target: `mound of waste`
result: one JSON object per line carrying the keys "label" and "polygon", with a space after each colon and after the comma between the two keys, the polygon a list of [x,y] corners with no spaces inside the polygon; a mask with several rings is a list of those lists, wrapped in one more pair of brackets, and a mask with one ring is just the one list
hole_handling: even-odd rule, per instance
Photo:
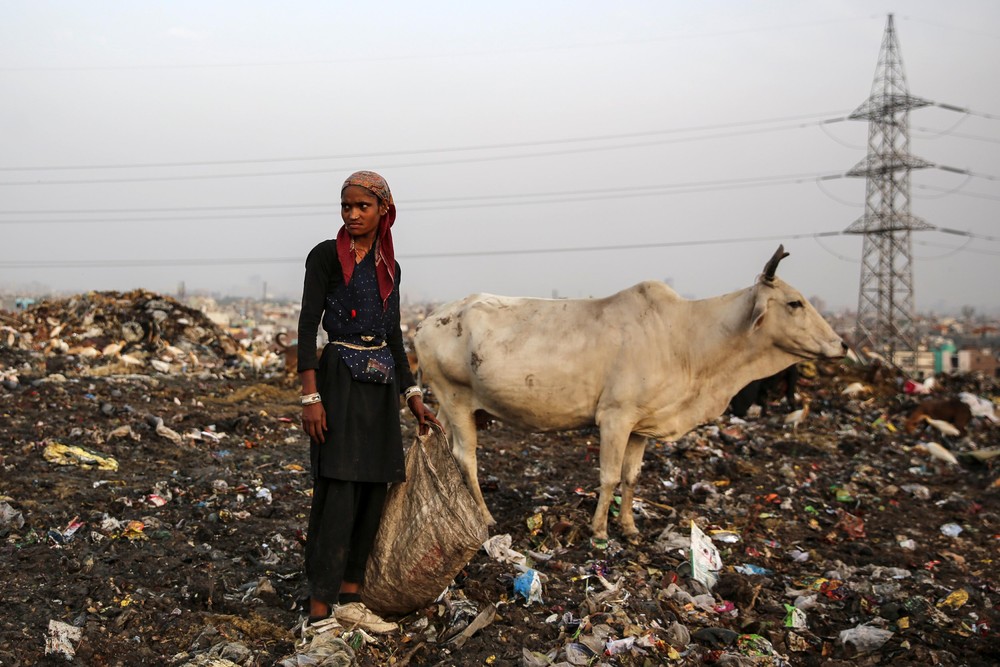
{"label": "mound of waste", "polygon": [[5,313],[0,321],[0,362],[8,366],[21,365],[40,355],[44,360],[46,372],[68,375],[97,375],[127,372],[181,372],[218,367],[239,357],[242,348],[234,339],[202,313],[167,296],[141,289],[126,292],[96,291],[64,298],[41,301],[18,313]]}

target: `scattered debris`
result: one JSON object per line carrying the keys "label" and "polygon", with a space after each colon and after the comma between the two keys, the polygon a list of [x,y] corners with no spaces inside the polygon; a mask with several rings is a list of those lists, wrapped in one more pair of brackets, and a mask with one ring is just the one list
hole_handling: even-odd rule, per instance
{"label": "scattered debris", "polygon": [[[479,458],[487,501],[497,522],[492,535],[439,598],[413,613],[393,618],[401,632],[380,636],[335,624],[304,624],[302,555],[312,483],[295,388],[267,370],[267,356],[167,298],[140,290],[126,294],[98,293],[38,304],[3,320],[0,343],[0,567],[6,612],[0,619],[0,664],[97,664],[232,667],[376,664],[589,665],[993,664],[1000,650],[996,556],[1000,535],[999,427],[992,416],[1000,390],[995,378],[949,376],[909,384],[885,366],[877,378],[863,367],[810,365],[797,387],[809,416],[790,429],[781,400],[738,420],[719,418],[672,442],[650,440],[633,508],[643,540],[625,541],[614,519],[604,549],[591,546],[589,528],[598,486],[596,430],[528,435],[495,423],[482,432]],[[972,411],[963,436],[942,435],[924,420],[912,434],[903,427],[920,400],[958,397]]]}

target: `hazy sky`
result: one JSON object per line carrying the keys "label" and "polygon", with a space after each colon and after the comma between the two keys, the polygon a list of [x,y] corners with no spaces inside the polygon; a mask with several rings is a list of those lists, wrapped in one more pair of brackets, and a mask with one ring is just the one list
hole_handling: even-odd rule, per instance
{"label": "hazy sky", "polygon": [[144,288],[173,294],[178,287],[242,294],[300,295],[304,257],[314,244],[337,233],[340,183],[352,170],[373,168],[388,178],[399,212],[394,234],[406,298],[444,300],[479,291],[513,295],[603,296],[645,279],[665,280],[686,297],[705,298],[748,286],[781,241],[791,253],[778,272],[809,297],[818,296],[834,309],[856,309],[862,237],[837,235],[863,214],[864,178],[819,178],[843,174],[866,156],[867,122],[841,120],[870,95],[887,16],[892,11],[910,93],[969,113],[930,107],[911,112],[911,152],[937,165],[972,171],[971,177],[936,168],[914,171],[912,213],[934,225],[973,234],[913,233],[916,304],[923,311],[964,304],[1000,313],[1000,84],[1000,3],[990,0],[917,1],[479,2],[62,2],[11,0],[0,6],[0,290],[35,284],[72,291]]}

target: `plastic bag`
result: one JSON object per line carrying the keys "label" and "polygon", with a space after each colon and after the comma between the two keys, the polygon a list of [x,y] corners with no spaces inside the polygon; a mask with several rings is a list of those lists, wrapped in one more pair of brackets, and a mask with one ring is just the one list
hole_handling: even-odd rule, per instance
{"label": "plastic bag", "polygon": [[367,563],[362,599],[369,608],[384,614],[405,614],[429,605],[442,593],[488,537],[488,528],[474,499],[469,491],[444,435],[433,428],[428,436],[416,438],[406,454],[406,481],[392,485],[388,492],[384,512],[371,554]]}

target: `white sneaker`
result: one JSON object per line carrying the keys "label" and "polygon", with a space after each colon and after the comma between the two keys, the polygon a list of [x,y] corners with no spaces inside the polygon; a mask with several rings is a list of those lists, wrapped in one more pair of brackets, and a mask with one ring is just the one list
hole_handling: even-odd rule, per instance
{"label": "white sneaker", "polygon": [[360,602],[353,602],[337,606],[334,610],[334,615],[341,624],[349,628],[356,627],[377,634],[381,634],[398,631],[398,624],[387,622]]}

